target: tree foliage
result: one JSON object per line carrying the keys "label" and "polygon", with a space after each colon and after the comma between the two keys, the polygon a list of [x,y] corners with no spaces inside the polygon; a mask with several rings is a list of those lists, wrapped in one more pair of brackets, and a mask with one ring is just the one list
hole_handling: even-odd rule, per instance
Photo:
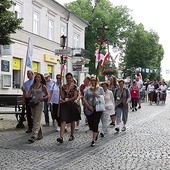
{"label": "tree foliage", "polygon": [[[91,0],[78,0],[73,2],[72,2],[65,5],[67,9],[68,9],[83,19],[89,22],[90,26],[86,29],[85,38],[85,48],[90,51],[90,62],[89,66],[90,70],[90,74],[95,73],[95,56],[94,58],[95,49],[94,44],[99,40],[97,39],[101,38],[109,40],[110,45],[111,44],[115,42],[117,43],[120,48],[125,41],[125,38],[129,29],[133,27],[134,23],[131,19],[130,14],[129,16],[129,11],[130,10],[125,7],[119,6],[121,7],[113,7],[112,3],[108,0],[96,0],[94,8],[93,5],[92,7]],[[104,21],[109,29],[105,31],[104,37],[101,37],[101,29],[97,29],[102,27]]]}
{"label": "tree foliage", "polygon": [[0,3],[0,44],[3,45],[8,45],[12,43],[11,39],[10,38],[10,34],[15,33],[17,29],[21,29],[22,27],[20,25],[22,21],[22,19],[16,19],[14,14],[11,10],[10,12],[9,10],[13,4],[14,5],[16,4],[11,0],[1,0]]}
{"label": "tree foliage", "polygon": [[133,30],[129,35],[130,35],[127,42],[126,47],[125,55],[123,59],[123,61],[121,65],[124,72],[126,75],[126,73],[130,75],[130,71],[132,67],[139,68],[147,68],[153,70],[158,70],[150,74],[144,72],[142,73],[144,78],[156,79],[160,79],[161,61],[163,59],[164,51],[162,45],[161,45],[158,43],[159,39],[158,34],[153,31],[152,30],[148,32],[149,31],[144,30],[143,26],[141,24],[135,27],[137,28]]}
{"label": "tree foliage", "polygon": [[168,81],[166,81],[167,87],[170,87],[170,80]]}
{"label": "tree foliage", "polygon": [[90,74],[94,72],[95,59],[94,55],[95,49],[94,45],[98,40],[101,36],[101,30],[99,30],[104,22],[108,25],[109,30],[105,31],[105,36],[101,38],[108,39],[110,44],[115,43],[120,47],[121,53],[122,63],[120,64],[120,68],[123,72],[125,76],[129,76],[132,72],[130,71],[131,67],[137,67],[153,69],[157,69],[157,72],[150,74],[142,73],[144,78],[156,79],[160,79],[161,61],[163,59],[164,51],[162,45],[159,44],[159,38],[158,34],[153,31],[146,31],[142,24],[137,25],[134,21],[130,14],[131,10],[124,6],[117,6],[113,7],[112,3],[108,0],[95,0],[95,6],[92,7],[91,0],[78,0],[73,2],[72,2],[65,5],[67,9],[68,9],[83,19],[89,22],[90,26],[86,29],[85,40],[85,48],[90,51],[90,62],[89,66],[90,70]]}

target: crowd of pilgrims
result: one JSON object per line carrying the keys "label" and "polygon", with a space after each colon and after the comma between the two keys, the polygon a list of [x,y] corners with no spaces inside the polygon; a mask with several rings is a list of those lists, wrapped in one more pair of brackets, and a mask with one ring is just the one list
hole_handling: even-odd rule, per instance
{"label": "crowd of pilgrims", "polygon": [[[44,113],[45,123],[43,126],[50,126],[49,110],[50,111],[53,125],[57,124],[56,130],[60,133],[56,140],[60,143],[64,143],[64,135],[67,130],[67,127],[70,126],[70,134],[69,141],[73,141],[75,138],[75,131],[78,131],[80,127],[80,122],[83,115],[85,118],[85,123],[89,128],[92,133],[91,144],[93,148],[99,136],[103,137],[107,135],[109,126],[115,127],[115,132],[126,131],[126,125],[128,118],[129,109],[132,109],[132,112],[136,111],[141,108],[142,101],[149,101],[151,106],[153,102],[156,102],[156,92],[159,88],[163,95],[167,91],[167,86],[164,80],[160,82],[147,80],[143,82],[140,75],[138,75],[128,84],[122,79],[118,80],[115,76],[111,76],[109,80],[102,82],[94,75],[85,77],[83,83],[78,87],[76,79],[73,77],[72,73],[67,73],[65,77],[65,83],[63,83],[63,77],[59,74],[56,75],[56,80],[51,79],[50,74],[47,73],[43,75],[38,72],[34,77],[34,73],[28,69],[27,74],[28,80],[24,84],[22,88],[23,92],[23,106],[25,106],[28,125],[28,129],[25,133],[32,133],[28,140],[30,144],[43,138],[43,133],[41,123],[42,114]],[[95,98],[99,98],[103,95],[105,104],[105,111],[96,111],[96,102]],[[98,126],[101,121],[101,127]]]}

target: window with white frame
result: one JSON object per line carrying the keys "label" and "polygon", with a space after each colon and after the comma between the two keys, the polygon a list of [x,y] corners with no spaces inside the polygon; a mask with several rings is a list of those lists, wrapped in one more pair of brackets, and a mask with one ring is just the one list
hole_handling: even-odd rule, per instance
{"label": "window with white frame", "polygon": [[66,36],[66,26],[62,24],[61,27],[61,36],[64,35]]}
{"label": "window with white frame", "polygon": [[49,18],[48,25],[48,38],[51,40],[55,39],[54,38],[54,21],[50,19]]}
{"label": "window with white frame", "polygon": [[40,14],[38,12],[34,11],[33,18],[33,33],[38,34],[39,34],[39,26],[40,22],[39,24],[40,20]]}
{"label": "window with white frame", "polygon": [[21,4],[17,2],[16,3],[16,4],[14,8],[15,12],[15,18],[18,19],[22,17],[22,4]]}
{"label": "window with white frame", "polygon": [[80,48],[80,34],[76,32],[74,32],[73,38],[73,42],[74,48]]}

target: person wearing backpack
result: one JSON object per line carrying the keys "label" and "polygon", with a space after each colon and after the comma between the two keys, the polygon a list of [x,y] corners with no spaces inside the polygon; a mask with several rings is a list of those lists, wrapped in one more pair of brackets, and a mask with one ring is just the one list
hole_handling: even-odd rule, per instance
{"label": "person wearing backpack", "polygon": [[58,132],[60,131],[60,127],[61,123],[60,118],[58,113],[58,109],[60,98],[60,86],[62,85],[61,80],[62,76],[59,74],[57,74],[56,77],[56,81],[53,85],[50,91],[50,96],[48,100],[48,106],[51,102],[52,106],[52,111],[57,122],[57,126],[56,131]]}
{"label": "person wearing backpack", "polygon": [[125,88],[124,87],[124,82],[125,84],[124,79],[123,81],[122,79],[118,81],[119,85],[119,86],[115,91],[114,95],[115,101],[116,120],[116,124],[115,129],[118,133],[120,130],[121,120],[122,118],[123,124],[122,131],[125,131],[126,129],[126,125],[128,117],[128,105],[131,99],[129,90]]}
{"label": "person wearing backpack", "polygon": [[[43,109],[45,118],[45,124],[42,126],[46,127],[50,126],[49,109],[51,113],[51,117],[53,121],[53,125],[55,125],[55,121],[53,120],[55,120],[54,115],[52,111],[52,107],[51,103],[48,103],[48,99],[45,99],[44,102],[44,111]],[[46,87],[49,94],[50,92],[50,91],[52,87],[55,82],[55,80],[51,79],[51,77],[49,73],[45,73],[44,76],[44,77],[46,81]]]}
{"label": "person wearing backpack", "polygon": [[137,111],[137,104],[139,96],[139,89],[135,80],[134,79],[132,86],[130,88],[131,99],[132,105],[132,112],[134,112],[134,110]]}
{"label": "person wearing backpack", "polygon": [[44,106],[44,100],[48,100],[49,96],[49,94],[46,87],[46,82],[43,75],[39,73],[37,73],[34,79],[34,81],[29,90],[27,97],[31,97],[30,103],[31,111],[33,119],[33,126],[31,135],[30,139],[27,140],[31,143],[33,143],[34,142],[37,137],[37,140],[41,140],[43,137],[42,133],[41,120],[43,110]]}

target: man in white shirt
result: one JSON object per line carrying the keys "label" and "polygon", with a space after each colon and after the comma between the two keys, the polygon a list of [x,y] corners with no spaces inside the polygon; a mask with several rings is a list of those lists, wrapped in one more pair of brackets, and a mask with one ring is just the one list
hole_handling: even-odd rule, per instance
{"label": "man in white shirt", "polygon": [[[44,99],[44,109],[45,121],[45,125],[43,126],[49,126],[50,125],[49,118],[49,110],[50,108],[51,116],[53,121],[53,125],[55,120],[55,119],[52,112],[51,105],[52,104],[48,103],[48,99]],[[46,81],[46,85],[48,93],[50,93],[50,89],[51,90],[53,85],[55,82],[56,81],[52,80],[49,73],[45,73],[44,76],[44,77]]]}
{"label": "man in white shirt", "polygon": [[29,98],[28,99],[27,94],[30,88],[34,81],[34,74],[32,70],[28,70],[27,73],[28,80],[25,82],[22,88],[23,93],[23,97],[22,101],[23,107],[24,105],[26,109],[26,113],[28,125],[28,131],[27,129],[26,133],[31,133],[32,131],[33,124],[33,120],[31,112],[31,109],[29,105],[29,102],[31,98]]}
{"label": "man in white shirt", "polygon": [[51,103],[52,105],[52,111],[54,118],[55,119],[56,119],[58,125],[56,130],[59,131],[60,131],[60,123],[61,125],[60,117],[58,113],[59,102],[60,98],[60,94],[61,78],[62,78],[60,74],[57,74],[56,77],[56,81],[53,85],[50,91],[50,98],[48,99],[48,103]]}

